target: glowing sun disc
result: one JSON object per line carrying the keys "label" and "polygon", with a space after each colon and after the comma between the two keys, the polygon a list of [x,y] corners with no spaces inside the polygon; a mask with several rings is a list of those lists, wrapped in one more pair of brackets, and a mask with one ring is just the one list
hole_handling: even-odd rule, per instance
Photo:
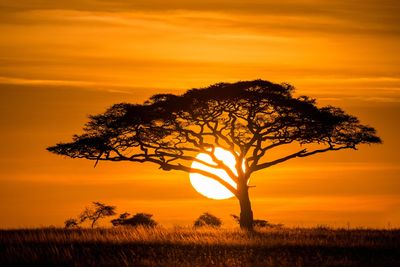
{"label": "glowing sun disc", "polygon": [[[213,199],[226,199],[230,198],[235,195],[231,192],[224,186],[222,184],[211,178],[197,173],[190,173],[189,175],[191,183],[195,190],[204,196]],[[197,169],[209,172],[218,176],[225,181],[231,185],[235,188],[237,188],[236,182],[232,180],[226,172],[222,169],[216,167],[214,168],[206,165],[200,162],[193,161],[191,167],[193,169]],[[219,160],[223,161],[224,164],[230,168],[235,175],[238,175],[235,167],[236,163],[235,157],[230,151],[217,147],[214,152],[215,157]],[[217,165],[212,159],[210,155],[204,153],[200,153],[195,157],[199,160],[207,163],[208,164]],[[244,161],[242,167],[244,170]]]}

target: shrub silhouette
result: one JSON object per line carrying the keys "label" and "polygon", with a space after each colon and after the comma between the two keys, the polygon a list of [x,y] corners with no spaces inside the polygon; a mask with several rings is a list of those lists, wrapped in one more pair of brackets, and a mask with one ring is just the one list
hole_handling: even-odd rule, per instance
{"label": "shrub silhouette", "polygon": [[76,219],[71,218],[67,219],[64,223],[66,229],[79,228],[79,221],[78,223],[77,219]]}
{"label": "shrub silhouette", "polygon": [[201,227],[206,226],[215,227],[217,228],[221,226],[222,222],[219,218],[207,212],[205,213],[203,213],[199,218],[195,220],[194,225],[194,227]]}
{"label": "shrub silhouette", "polygon": [[[284,225],[282,224],[272,224],[267,221],[268,220],[257,219],[253,219],[253,227],[261,228],[272,227],[281,227]],[[239,224],[240,224],[240,217],[236,215],[232,214],[231,215],[235,221]]]}
{"label": "shrub silhouette", "polygon": [[131,226],[135,227],[136,226],[154,227],[158,224],[157,223],[154,219],[150,218],[154,215],[150,214],[144,213],[138,213],[129,218],[130,214],[126,212],[121,214],[120,213],[120,217],[111,221],[111,222],[114,226]]}

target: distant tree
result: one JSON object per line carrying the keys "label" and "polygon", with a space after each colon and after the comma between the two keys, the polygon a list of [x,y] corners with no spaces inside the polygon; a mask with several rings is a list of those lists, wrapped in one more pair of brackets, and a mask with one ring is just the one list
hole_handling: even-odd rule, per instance
{"label": "distant tree", "polygon": [[110,206],[100,202],[93,202],[93,206],[85,208],[85,210],[81,213],[79,217],[80,219],[80,223],[82,223],[86,221],[91,221],[91,228],[93,228],[98,221],[98,220],[106,217],[116,215],[115,211],[116,207],[114,206]]}
{"label": "distant tree", "polygon": [[120,213],[120,217],[116,219],[110,220],[114,227],[115,226],[137,226],[154,227],[158,224],[157,223],[154,219],[152,219],[153,214],[142,213],[138,213],[129,218],[130,214],[126,212],[121,214]]}
{"label": "distant tree", "polygon": [[79,228],[79,223],[77,219],[69,218],[71,219],[67,219],[64,223],[66,229],[77,228]]}
{"label": "distant tree", "polygon": [[222,224],[222,220],[217,217],[207,212],[205,213],[203,213],[199,218],[195,220],[194,225],[194,227],[200,227],[207,226],[219,228]]}
{"label": "distant tree", "polygon": [[[261,228],[272,227],[281,227],[284,225],[282,224],[272,224],[267,221],[268,220],[257,219],[253,219],[253,227]],[[240,224],[240,217],[236,215],[232,214],[231,215],[236,222]]]}
{"label": "distant tree", "polygon": [[[71,143],[60,143],[47,149],[51,152],[73,158],[85,158],[96,162],[103,161],[115,161],[150,162],[156,164],[164,171],[176,170],[205,175],[215,180],[224,186],[238,199],[240,207],[240,227],[252,230],[253,226],[253,213],[249,196],[248,180],[253,173],[296,158],[302,158],[321,153],[346,149],[357,149],[358,145],[380,143],[381,139],[377,136],[374,128],[361,124],[357,118],[345,113],[341,108],[330,106],[318,107],[315,100],[305,96],[293,96],[294,87],[288,84],[277,84],[262,80],[256,80],[233,83],[220,83],[201,89],[192,89],[181,95],[165,94],[154,95],[142,105],[125,103],[115,104],[103,114],[91,116],[82,135],[75,135]],[[236,185],[232,185],[214,173],[191,167],[193,160],[207,166],[211,165],[195,157],[200,153],[206,154],[215,162],[211,166],[223,169]],[[226,164],[217,158],[214,152],[217,147],[230,151],[236,158],[235,172]],[[285,146],[285,156],[272,159],[266,157],[270,151]]]}

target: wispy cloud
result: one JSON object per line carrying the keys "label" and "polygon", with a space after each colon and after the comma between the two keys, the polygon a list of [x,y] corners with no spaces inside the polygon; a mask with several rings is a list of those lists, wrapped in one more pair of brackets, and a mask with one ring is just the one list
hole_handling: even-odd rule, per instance
{"label": "wispy cloud", "polygon": [[[76,87],[81,89],[92,90],[100,90],[117,93],[122,93],[129,94],[133,92],[129,90],[117,89],[120,88],[125,88],[130,87],[129,85],[115,84],[109,84],[99,83],[84,81],[62,80],[54,80],[32,79],[21,78],[3,77],[0,76],[0,84],[20,85],[35,86],[66,86],[71,88]],[[130,88],[134,90],[134,87]]]}
{"label": "wispy cloud", "polygon": [[29,85],[46,85],[77,86],[91,86],[96,85],[95,83],[83,81],[78,81],[58,80],[51,80],[31,79],[20,78],[6,77],[0,77],[0,83],[3,84],[8,84]]}
{"label": "wispy cloud", "polygon": [[[400,31],[400,20],[394,10],[400,11],[400,4],[393,3],[382,10],[382,6],[369,6],[364,3],[359,6],[331,2],[327,5],[323,3],[296,3],[289,1],[285,2],[263,4],[256,8],[248,4],[244,5],[241,9],[232,9],[231,2],[222,2],[220,8],[210,4],[207,8],[199,8],[195,5],[182,5],[182,7],[161,4],[153,5],[152,9],[130,7],[113,9],[109,8],[99,8],[95,5],[88,5],[85,9],[68,5],[36,5],[16,8],[0,9],[2,16],[0,20],[1,24],[28,24],[65,23],[74,24],[78,23],[123,26],[127,27],[139,25],[144,22],[165,27],[190,27],[199,29],[206,28],[210,30],[210,26],[218,28],[233,29],[237,31],[243,30],[270,34],[289,35],[325,34],[382,34],[397,35]],[[281,6],[286,3],[288,8]]]}

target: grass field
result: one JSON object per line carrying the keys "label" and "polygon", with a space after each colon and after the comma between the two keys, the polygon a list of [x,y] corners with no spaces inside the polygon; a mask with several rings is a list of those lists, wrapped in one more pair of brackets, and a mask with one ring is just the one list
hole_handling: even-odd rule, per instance
{"label": "grass field", "polygon": [[239,230],[229,229],[207,229],[177,228],[171,229],[157,228],[153,229],[137,228],[88,229],[69,230],[53,228],[18,230],[0,230],[0,266],[138,266],[400,266],[400,230],[344,229],[332,229],[320,227],[311,229],[299,228],[266,229],[250,233]]}

